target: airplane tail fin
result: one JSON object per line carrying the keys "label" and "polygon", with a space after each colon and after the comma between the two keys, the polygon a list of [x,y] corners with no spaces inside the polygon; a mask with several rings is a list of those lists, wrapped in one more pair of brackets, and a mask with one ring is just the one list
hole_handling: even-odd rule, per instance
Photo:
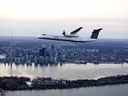
{"label": "airplane tail fin", "polygon": [[100,28],[98,29],[94,29],[90,38],[93,39],[97,39],[100,31],[104,29]]}

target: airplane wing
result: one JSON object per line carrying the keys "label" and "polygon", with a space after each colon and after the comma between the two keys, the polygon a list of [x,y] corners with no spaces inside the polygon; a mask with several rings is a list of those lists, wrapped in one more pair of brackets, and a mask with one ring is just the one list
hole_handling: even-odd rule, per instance
{"label": "airplane wing", "polygon": [[84,27],[80,27],[75,30],[69,33],[72,35],[75,34],[83,28]]}

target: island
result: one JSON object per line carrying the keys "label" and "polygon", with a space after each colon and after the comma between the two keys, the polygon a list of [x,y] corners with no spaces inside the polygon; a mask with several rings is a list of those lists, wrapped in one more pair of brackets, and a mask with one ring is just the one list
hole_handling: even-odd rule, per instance
{"label": "island", "polygon": [[87,79],[71,80],[65,80],[61,79],[59,80],[48,77],[40,77],[32,79],[28,77],[20,77],[16,76],[4,77],[0,77],[0,91],[5,90],[5,91],[8,90],[38,90],[42,89],[40,90],[49,89],[62,89],[77,88],[86,87],[103,86],[108,85],[123,84],[127,84],[128,82],[128,75],[116,75],[118,76],[102,77],[104,78],[94,79]]}

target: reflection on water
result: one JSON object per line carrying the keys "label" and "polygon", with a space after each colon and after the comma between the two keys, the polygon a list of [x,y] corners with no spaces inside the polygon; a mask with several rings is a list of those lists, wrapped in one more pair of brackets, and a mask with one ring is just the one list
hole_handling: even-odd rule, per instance
{"label": "reflection on water", "polygon": [[99,65],[93,64],[72,64],[54,65],[42,66],[33,64],[31,65],[26,65],[28,64],[23,65],[7,64],[0,64],[0,76],[28,76],[32,78],[39,77],[37,76],[44,77],[50,77],[58,79],[62,78],[63,79],[91,79],[98,78],[104,76],[108,76],[122,74],[128,74],[128,64],[97,64]]}

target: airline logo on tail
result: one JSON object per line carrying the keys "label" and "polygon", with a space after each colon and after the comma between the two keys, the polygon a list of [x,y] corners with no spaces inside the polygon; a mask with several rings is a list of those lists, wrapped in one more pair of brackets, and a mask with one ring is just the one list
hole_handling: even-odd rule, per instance
{"label": "airline logo on tail", "polygon": [[98,29],[94,29],[91,36],[91,39],[97,39],[100,31],[104,29],[100,28]]}

